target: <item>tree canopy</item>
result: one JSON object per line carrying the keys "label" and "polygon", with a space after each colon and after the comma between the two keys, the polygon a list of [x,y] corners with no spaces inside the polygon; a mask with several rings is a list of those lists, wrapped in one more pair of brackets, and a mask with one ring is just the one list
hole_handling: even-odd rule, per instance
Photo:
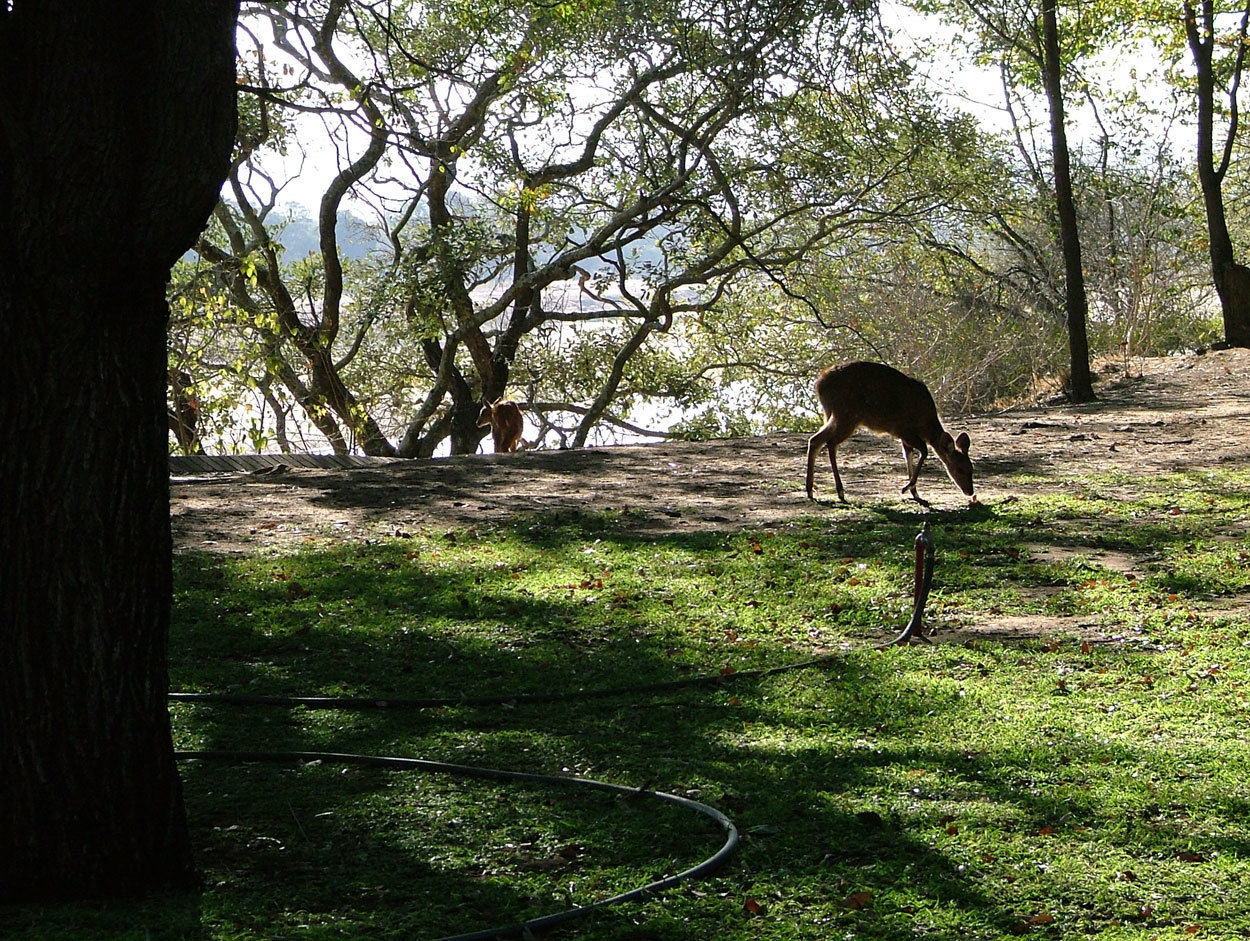
{"label": "tree canopy", "polygon": [[[1140,147],[1143,126],[1183,129],[1187,115],[1100,77],[1109,51],[1129,38],[1146,42],[1128,7],[1056,8],[1052,40],[1058,84],[1049,84],[1042,8],[926,3],[907,15],[961,24],[967,43],[966,69],[989,65],[1000,72],[1004,121],[995,127],[965,112],[870,6],[797,2],[768,6],[729,3],[387,4],[309,0],[283,4],[245,4],[240,35],[242,128],[224,200],[174,282],[170,422],[182,447],[319,449],[417,457],[477,450],[479,403],[509,395],[525,405],[529,442],[573,447],[632,433],[726,434],[790,426],[814,410],[809,377],[835,359],[862,355],[926,369],[965,408],[1021,392],[1047,370],[1087,377],[1091,356],[1199,342],[1207,333],[1185,168],[1167,134],[1153,151]],[[285,252],[283,228],[298,223],[285,193],[304,185],[326,153],[334,156],[316,191],[313,251]],[[1048,96],[1063,95],[1082,127],[1072,148],[1032,116]]]}

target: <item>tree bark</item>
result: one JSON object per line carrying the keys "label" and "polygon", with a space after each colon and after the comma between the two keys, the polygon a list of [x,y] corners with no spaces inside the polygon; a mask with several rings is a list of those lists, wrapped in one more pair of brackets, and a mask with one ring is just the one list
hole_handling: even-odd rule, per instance
{"label": "tree bark", "polygon": [[0,402],[0,643],[0,904],[116,896],[194,884],[194,873],[167,712],[167,640],[171,594],[171,547],[168,506],[165,285],[171,264],[193,241],[211,210],[226,172],[234,133],[233,32],[237,0],[146,0],[122,7],[97,0],[51,0],[0,6],[0,345],[8,359],[8,387]]}
{"label": "tree bark", "polygon": [[[1214,131],[1216,81],[1212,57],[1215,46],[1214,4],[1206,0],[1202,4],[1201,21],[1191,2],[1183,3],[1186,35],[1195,66],[1197,109],[1197,168],[1207,222],[1213,281],[1221,302],[1226,345],[1250,348],[1250,270],[1236,262],[1233,244],[1228,228],[1222,191],[1222,185],[1237,132],[1236,113],[1234,109],[1223,155],[1218,165],[1215,158]],[[1238,79],[1242,70],[1248,14],[1243,14],[1240,29],[1243,46],[1236,61],[1235,74]]]}
{"label": "tree bark", "polygon": [[[451,455],[473,454],[477,452],[480,442],[490,432],[477,426],[477,420],[482,408],[482,401],[474,395],[474,391],[459,369],[453,366],[446,381],[453,402],[445,414],[445,419],[438,422],[437,436],[441,436],[444,428],[450,431]],[[444,350],[436,340],[426,339],[422,344],[427,363],[437,372],[440,368]],[[428,458],[432,452],[432,447],[420,455]],[[433,436],[428,444],[436,445],[439,440]]]}
{"label": "tree bark", "polygon": [[1095,397],[1092,386],[1087,332],[1088,304],[1084,280],[1078,220],[1072,186],[1062,82],[1062,74],[1057,25],[1057,0],[1042,0],[1043,37],[1043,79],[1049,106],[1056,205],[1062,254],[1064,259],[1066,294],[1065,302],[1070,354],[1070,396],[1074,402],[1092,401]]}

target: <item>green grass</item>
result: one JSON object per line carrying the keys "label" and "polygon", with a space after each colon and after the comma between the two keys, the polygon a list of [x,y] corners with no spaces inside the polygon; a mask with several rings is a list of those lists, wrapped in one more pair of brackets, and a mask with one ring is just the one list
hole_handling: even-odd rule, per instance
{"label": "green grass", "polygon": [[[594,939],[1211,938],[1250,936],[1250,755],[1246,666],[1250,624],[1240,613],[1250,584],[1250,474],[1226,470],[1153,479],[1085,478],[1055,493],[931,516],[938,556],[928,622],[947,632],[993,619],[1066,618],[1060,633],[984,637],[875,651],[908,620],[917,516],[893,504],[830,508],[790,528],[638,537],[628,513],[515,519],[511,524],[342,543],[330,536],[294,555],[178,556],[171,675],[176,690],[446,698],[568,691],[557,703],[350,712],[189,704],[171,707],[178,748],[315,750],[403,756],[559,775],[571,774],[691,796],[727,812],[744,835],[739,851],[716,876],[566,926],[558,937]],[[0,913],[0,935],[15,938],[428,939],[517,921],[596,901],[695,864],[719,847],[722,836],[707,819],[652,800],[336,764],[185,764],[184,787],[205,886],[194,898]],[[707,675],[723,682],[599,699],[578,699],[577,690],[657,683]],[[746,672],[804,660],[825,653],[823,665],[756,678]]]}

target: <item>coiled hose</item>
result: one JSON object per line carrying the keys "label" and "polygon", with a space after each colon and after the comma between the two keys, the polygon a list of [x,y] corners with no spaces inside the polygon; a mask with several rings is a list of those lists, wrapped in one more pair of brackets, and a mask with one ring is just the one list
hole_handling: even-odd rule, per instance
{"label": "coiled hose", "polygon": [[[728,817],[709,805],[673,794],[634,788],[589,779],[459,765],[422,759],[319,752],[267,752],[217,750],[176,752],[177,759],[241,762],[325,762],[454,775],[490,780],[583,787],[633,798],[648,797],[690,809],[715,821],[725,834],[725,841],[716,853],[691,868],[594,903],[510,925],[444,937],[436,941],[486,941],[523,936],[536,931],[549,929],[615,905],[637,900],[662,892],[684,881],[712,873],[735,851],[739,841],[739,831]],[[827,655],[784,666],[719,675],[708,675],[649,685],[584,691],[453,698],[282,697],[239,694],[170,693],[170,701],[328,709],[431,708],[546,703],[577,698],[599,698],[653,693],[703,685],[717,685],[748,678],[759,678],[821,665],[837,659],[837,655]],[[934,551],[933,541],[927,521],[915,540],[915,568],[912,615],[906,628],[893,640],[880,645],[876,649],[927,639],[919,633],[932,578]]]}

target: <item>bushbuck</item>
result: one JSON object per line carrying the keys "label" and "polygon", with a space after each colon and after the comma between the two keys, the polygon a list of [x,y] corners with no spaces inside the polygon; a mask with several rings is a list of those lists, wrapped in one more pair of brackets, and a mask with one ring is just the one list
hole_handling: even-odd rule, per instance
{"label": "bushbuck", "polygon": [[516,452],[521,440],[523,429],[523,418],[519,407],[515,402],[499,399],[492,403],[485,400],[477,422],[477,427],[491,427],[495,453]]}
{"label": "bushbuck", "polygon": [[[954,438],[942,427],[932,395],[923,383],[883,364],[871,362],[851,362],[824,369],[814,385],[826,419],[824,425],[809,439],[807,451],[806,490],[808,498],[812,500],[814,465],[821,449],[827,445],[839,500],[846,503],[835,450],[861,426],[899,438],[910,477],[900,493],[910,492],[915,500],[926,507],[930,504],[917,495],[916,482],[931,445],[954,483],[969,497],[973,497],[973,467],[968,455],[970,440],[966,432]],[[919,451],[919,459],[912,465],[913,451]]]}

